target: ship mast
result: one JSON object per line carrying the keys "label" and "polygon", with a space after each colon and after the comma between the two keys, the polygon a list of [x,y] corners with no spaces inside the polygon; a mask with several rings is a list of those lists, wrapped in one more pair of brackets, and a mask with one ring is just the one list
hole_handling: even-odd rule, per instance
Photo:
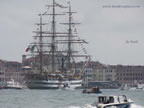
{"label": "ship mast", "polygon": [[52,32],[47,34],[51,34],[53,36],[47,36],[52,38],[51,41],[51,46],[50,44],[51,48],[51,51],[50,49],[52,64],[51,62],[52,67],[50,68],[52,68],[51,73],[55,73],[56,71],[56,57],[59,51],[56,51],[56,45],[57,43],[58,45],[58,41],[56,44],[56,39],[58,37],[64,37],[66,36],[56,35],[59,34],[67,34],[65,33],[60,32],[62,33],[60,33],[56,32],[56,16],[59,15],[66,15],[64,14],[57,14],[56,12],[56,8],[57,6],[61,8],[68,8],[66,7],[65,7],[55,2],[55,0],[53,0],[53,1],[52,5],[48,5],[52,7],[52,14],[45,14],[48,15],[52,15]]}
{"label": "ship mast", "polygon": [[72,26],[75,25],[79,24],[81,23],[76,23],[72,21],[72,14],[77,12],[72,12],[71,10],[71,6],[70,2],[68,2],[69,6],[69,11],[65,13],[69,13],[68,14],[69,19],[68,17],[68,23],[63,23],[61,24],[68,25],[68,40],[64,41],[66,42],[68,46],[67,45],[68,49],[66,58],[67,60],[67,68],[70,72],[71,74],[72,72],[72,59],[74,63],[75,62],[74,59],[74,57],[86,57],[89,55],[77,55],[73,53],[77,53],[77,51],[73,51],[72,48],[72,44],[77,44],[88,43],[84,40],[73,38],[78,36],[74,36],[72,30]]}
{"label": "ship mast", "polygon": [[[72,25],[80,24],[78,23],[73,23],[72,20],[72,14],[77,12],[72,12],[71,10],[71,6],[70,2],[68,2],[69,6],[69,11],[67,12],[69,17],[69,19],[68,23],[67,23],[69,27],[68,32],[68,50],[67,54],[68,64],[68,68],[71,74],[72,70],[72,60],[71,62],[72,58],[74,61],[72,47],[72,43],[75,43],[73,42],[77,40],[72,39],[73,36],[74,38],[72,31]],[[78,42],[76,42],[76,43],[77,43]]]}
{"label": "ship mast", "polygon": [[43,73],[43,47],[42,43],[43,43],[42,30],[42,15],[40,13],[39,17],[40,15],[40,39],[39,37],[40,49],[39,53],[40,59],[40,73]]}
{"label": "ship mast", "polygon": [[71,43],[72,29],[72,24],[71,26],[72,21],[72,17],[71,6],[69,2],[69,28],[68,33],[69,31],[68,38],[68,56],[67,54],[68,58],[68,67],[70,70],[71,73],[71,67],[72,69],[71,64],[71,58],[72,54]]}
{"label": "ship mast", "polygon": [[52,56],[52,73],[56,71],[55,68],[55,37],[56,33],[54,32],[56,32],[55,23],[55,0],[53,0],[53,13],[52,18],[53,16],[52,21],[52,42],[51,46]]}

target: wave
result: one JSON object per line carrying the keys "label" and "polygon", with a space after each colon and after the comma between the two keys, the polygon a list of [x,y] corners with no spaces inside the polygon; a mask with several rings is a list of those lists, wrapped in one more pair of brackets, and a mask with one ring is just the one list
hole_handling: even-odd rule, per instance
{"label": "wave", "polygon": [[67,107],[70,108],[82,108],[78,106],[69,106],[71,107]]}
{"label": "wave", "polygon": [[133,104],[132,103],[131,108],[144,108],[144,106]]}
{"label": "wave", "polygon": [[[132,103],[131,108],[144,108],[144,106],[133,104]],[[86,107],[78,106],[70,106],[68,107],[65,108],[84,108]],[[95,107],[87,107],[90,108],[97,108]]]}
{"label": "wave", "polygon": [[70,106],[68,107],[59,107],[62,108],[83,108],[79,106]]}
{"label": "wave", "polygon": [[[87,108],[83,106],[70,106],[68,107],[64,107],[67,108]],[[97,108],[95,107],[86,107],[89,108]]]}

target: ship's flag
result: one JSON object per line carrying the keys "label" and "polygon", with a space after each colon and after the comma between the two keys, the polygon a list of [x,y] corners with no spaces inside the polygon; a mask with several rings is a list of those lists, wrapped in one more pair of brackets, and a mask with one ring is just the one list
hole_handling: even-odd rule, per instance
{"label": "ship's flag", "polygon": [[33,45],[30,50],[33,51],[34,51],[36,45]]}
{"label": "ship's flag", "polygon": [[31,49],[30,48],[31,47],[26,48],[26,52],[27,52]]}

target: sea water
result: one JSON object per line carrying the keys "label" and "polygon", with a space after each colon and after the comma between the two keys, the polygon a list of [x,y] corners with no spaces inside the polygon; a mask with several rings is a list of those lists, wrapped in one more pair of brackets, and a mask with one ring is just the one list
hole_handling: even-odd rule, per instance
{"label": "sea water", "polygon": [[82,90],[27,90],[29,89],[21,90],[6,90],[2,89],[4,90],[0,90],[0,108],[83,108],[85,104],[89,104],[95,102],[98,95],[122,95],[124,94],[132,100],[134,101],[134,104],[132,104],[131,108],[144,108],[144,91],[142,90],[135,90],[131,91],[127,90],[121,91],[122,90],[110,89],[102,90],[102,94],[84,94],[83,95]]}

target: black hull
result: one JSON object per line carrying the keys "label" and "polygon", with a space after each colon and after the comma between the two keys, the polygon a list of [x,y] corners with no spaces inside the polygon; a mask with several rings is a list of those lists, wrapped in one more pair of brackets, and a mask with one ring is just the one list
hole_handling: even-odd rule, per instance
{"label": "black hull", "polygon": [[90,89],[85,89],[81,92],[84,93],[89,93],[87,94],[93,93],[97,94],[102,93],[99,88],[94,88]]}
{"label": "black hull", "polygon": [[38,82],[33,82],[29,83],[26,83],[27,88],[30,89],[43,90],[53,90],[60,89],[61,88],[63,84],[55,83],[50,83],[46,82],[48,83]]}
{"label": "black hull", "polygon": [[21,90],[23,88],[15,87],[5,87],[2,89],[15,89],[13,90],[17,89],[15,90]]}
{"label": "black hull", "polygon": [[28,89],[35,90],[56,90],[60,88],[58,87],[45,87],[39,86],[35,87],[31,86],[27,86]]}
{"label": "black hull", "polygon": [[81,93],[90,94],[90,93],[99,94],[103,92],[84,92],[84,91]]}

